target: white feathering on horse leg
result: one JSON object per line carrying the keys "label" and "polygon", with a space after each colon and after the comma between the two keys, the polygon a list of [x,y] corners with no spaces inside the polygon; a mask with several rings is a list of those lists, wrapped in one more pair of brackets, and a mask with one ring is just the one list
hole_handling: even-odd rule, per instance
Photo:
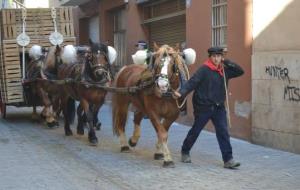
{"label": "white feathering on horse leg", "polygon": [[137,143],[140,137],[141,130],[140,125],[135,124],[134,126],[134,130],[133,135],[131,139],[133,143]]}
{"label": "white feathering on horse leg", "polygon": [[159,141],[156,143],[156,152],[155,153],[159,154],[163,154],[162,145]]}
{"label": "white feathering on horse leg", "polygon": [[166,162],[171,161],[172,161],[172,158],[170,152],[168,148],[167,142],[163,142],[162,145],[163,152],[164,156],[164,161],[168,161]]}
{"label": "white feathering on horse leg", "polygon": [[72,45],[68,45],[64,47],[62,57],[61,56],[63,63],[64,63],[68,64],[76,61],[77,56],[77,52],[75,47]]}
{"label": "white feathering on horse leg", "polygon": [[126,134],[123,132],[121,133],[120,134],[119,138],[121,146],[122,147],[129,146],[127,140]]}
{"label": "white feathering on horse leg", "polygon": [[30,48],[29,53],[30,58],[35,59],[33,60],[38,60],[42,55],[42,47],[38,45],[34,45]]}

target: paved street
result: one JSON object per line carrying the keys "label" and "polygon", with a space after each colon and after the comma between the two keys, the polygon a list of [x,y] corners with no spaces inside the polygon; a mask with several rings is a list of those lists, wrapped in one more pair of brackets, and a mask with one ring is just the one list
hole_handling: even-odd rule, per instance
{"label": "paved street", "polygon": [[[0,119],[0,190],[69,190],[98,189],[102,190],[127,189],[133,190],[148,189],[198,189],[206,189],[211,190],[218,189],[238,190],[243,189],[256,190],[268,190],[283,189],[296,190],[300,189],[300,155],[285,152],[262,147],[239,140],[232,139],[233,148],[236,159],[243,164],[239,170],[231,170],[223,169],[220,154],[215,136],[211,133],[203,131],[191,154],[193,163],[189,164],[180,163],[180,146],[189,128],[183,125],[175,124],[170,128],[169,144],[176,166],[172,169],[162,168],[162,162],[152,160],[155,148],[156,136],[153,128],[148,120],[142,122],[142,135],[138,146],[130,153],[120,153],[118,139],[112,135],[111,122],[111,112],[110,107],[106,105],[101,110],[99,115],[102,122],[102,130],[97,132],[100,144],[96,147],[88,146],[87,135],[83,137],[75,135],[71,137],[64,137],[62,120],[60,129],[48,130],[42,123],[31,123],[30,118],[31,109],[25,108],[8,107],[7,114],[7,120]],[[132,115],[129,115],[128,135],[132,133]]]}

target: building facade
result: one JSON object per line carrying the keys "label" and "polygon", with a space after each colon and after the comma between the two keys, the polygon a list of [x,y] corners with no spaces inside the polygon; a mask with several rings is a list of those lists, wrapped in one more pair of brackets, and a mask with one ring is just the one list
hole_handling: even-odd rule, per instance
{"label": "building facade", "polygon": [[[299,36],[300,30],[299,20],[300,16],[299,10],[300,6],[300,2],[295,0],[280,0],[274,1],[270,4],[268,0],[253,0],[253,40],[252,67],[252,139],[255,143],[290,151],[300,153],[300,59],[300,40]],[[264,7],[268,7],[272,11],[266,12]]]}
{"label": "building facade", "polygon": [[[132,63],[130,55],[135,52],[135,43],[139,40],[146,40],[152,46],[153,42],[172,45],[178,44],[182,47],[190,47],[195,49],[197,53],[197,59],[195,64],[189,67],[191,74],[195,72],[207,58],[207,50],[209,46],[217,45],[228,48],[228,52],[226,56],[241,65],[246,72],[243,76],[231,81],[229,85],[229,100],[231,120],[232,125],[230,131],[233,136],[252,142],[299,153],[300,149],[299,136],[300,132],[299,95],[298,57],[299,53],[298,26],[296,21],[300,13],[296,12],[300,5],[294,0],[276,0],[271,4],[266,0],[200,0],[110,0],[90,1],[64,0],[64,5],[79,5],[80,15],[77,17],[79,21],[79,43],[85,43],[93,35],[98,35],[100,41],[115,46],[119,54],[117,62],[117,67]],[[191,95],[189,95],[187,116],[182,117],[177,120],[190,125],[193,120],[193,112],[191,100]],[[90,32],[96,27],[90,27],[90,22],[96,17],[93,22],[98,24],[99,33]],[[273,7],[271,11],[266,11],[266,7]],[[211,124],[208,124],[207,129],[212,130]]]}

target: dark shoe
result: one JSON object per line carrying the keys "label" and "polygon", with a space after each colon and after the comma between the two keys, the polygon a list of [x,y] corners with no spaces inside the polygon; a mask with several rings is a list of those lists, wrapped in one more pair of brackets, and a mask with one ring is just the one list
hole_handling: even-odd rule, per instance
{"label": "dark shoe", "polygon": [[232,159],[224,163],[224,168],[230,169],[234,169],[238,168],[241,164],[238,162],[236,162]]}
{"label": "dark shoe", "polygon": [[189,154],[181,154],[181,161],[184,163],[191,163],[191,158]]}

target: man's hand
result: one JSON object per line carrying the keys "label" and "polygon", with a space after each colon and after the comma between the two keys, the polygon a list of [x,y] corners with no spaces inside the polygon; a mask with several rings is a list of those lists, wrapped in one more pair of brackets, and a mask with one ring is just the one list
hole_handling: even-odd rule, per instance
{"label": "man's hand", "polygon": [[182,96],[178,91],[174,91],[173,94],[173,98],[177,99],[181,97]]}

